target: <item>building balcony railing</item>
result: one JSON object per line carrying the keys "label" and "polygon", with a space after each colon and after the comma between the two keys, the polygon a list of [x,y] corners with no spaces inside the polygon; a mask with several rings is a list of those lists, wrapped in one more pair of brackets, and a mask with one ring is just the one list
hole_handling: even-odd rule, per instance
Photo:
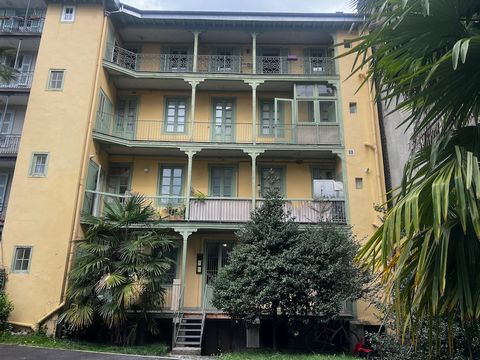
{"label": "building balcony railing", "polygon": [[24,17],[10,16],[0,16],[0,33],[29,33],[38,34],[42,32],[44,23],[44,18],[41,16],[32,16],[27,16],[27,21],[24,20]]}
{"label": "building balcony railing", "polygon": [[256,68],[254,72],[253,56],[227,55],[198,55],[195,69],[194,55],[188,54],[166,54],[138,53],[116,46],[112,47],[107,53],[106,60],[128,70],[133,70],[139,72],[151,72],[180,73],[191,72],[219,74],[240,74],[291,75],[335,75],[334,59],[330,57],[305,57],[293,55],[283,56],[256,56]]}
{"label": "building balcony railing", "polygon": [[19,144],[21,135],[13,135],[9,134],[9,135],[0,134],[0,156],[9,156],[16,155],[18,152]]}
{"label": "building balcony railing", "polygon": [[0,88],[9,89],[30,89],[32,84],[33,75],[34,71],[30,71],[26,72],[18,72],[14,73],[14,78],[9,81],[0,81]]}
{"label": "building balcony railing", "polygon": [[7,210],[7,203],[2,203],[4,204],[0,204],[0,225],[4,225],[3,224],[5,221]]}
{"label": "building balcony railing", "polygon": [[[107,135],[122,139],[149,142],[155,141],[162,142],[197,142],[201,143],[270,144],[277,144],[294,145],[298,144],[315,145],[341,145],[341,137],[339,124],[334,122],[286,124],[275,123],[259,124],[254,128],[251,122],[239,122],[224,124],[214,123],[210,121],[196,121],[192,123],[178,124],[170,126],[163,121],[151,120],[139,120],[129,123],[115,119],[110,115],[98,114],[95,129],[96,133]],[[170,129],[181,130],[174,132]]]}
{"label": "building balcony railing", "polygon": [[[185,210],[187,198],[180,196],[146,196],[147,202],[157,208],[159,217],[166,221],[187,221],[221,223],[243,223],[249,221],[252,208],[252,198],[210,197],[199,199],[190,198],[189,215],[187,219]],[[300,223],[316,223],[321,222],[346,223],[345,200],[336,198],[332,199],[287,199],[283,200],[284,211]],[[105,204],[118,199],[122,202],[131,195],[122,195],[86,190],[84,205],[84,212],[93,215],[102,215]],[[264,200],[260,199],[256,201],[256,206],[261,206]]]}

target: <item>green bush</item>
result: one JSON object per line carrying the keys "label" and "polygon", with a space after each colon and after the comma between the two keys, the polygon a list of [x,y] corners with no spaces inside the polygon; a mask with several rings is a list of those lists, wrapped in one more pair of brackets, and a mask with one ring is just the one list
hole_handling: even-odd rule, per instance
{"label": "green bush", "polygon": [[14,308],[12,303],[8,298],[6,294],[0,292],[0,331],[5,330],[7,326],[7,320],[10,314],[13,309]]}
{"label": "green bush", "polygon": [[[368,337],[373,349],[375,350],[375,355],[370,359],[381,360],[423,360],[427,359],[444,360],[455,360],[480,359],[480,327],[477,325],[472,325],[465,327],[458,322],[451,324],[450,330],[446,319],[437,319],[433,326],[431,335],[425,321],[421,323],[417,331],[415,347],[409,339],[407,334],[403,343],[399,340],[395,334],[370,334]],[[453,348],[449,348],[448,344],[449,336],[449,331],[453,341]]]}

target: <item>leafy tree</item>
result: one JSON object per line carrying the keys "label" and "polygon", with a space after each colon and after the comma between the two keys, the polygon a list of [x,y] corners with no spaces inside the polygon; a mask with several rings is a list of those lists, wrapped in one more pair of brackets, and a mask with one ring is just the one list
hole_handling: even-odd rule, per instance
{"label": "leafy tree", "polygon": [[377,269],[382,273],[388,299],[393,296],[398,319],[415,336],[415,322],[421,323],[424,318],[448,317],[451,322],[458,311],[464,324],[474,324],[480,316],[480,264],[477,260],[480,256],[480,173],[478,161],[480,154],[480,128],[478,122],[480,110],[480,1],[473,0],[365,0],[360,11],[370,16],[361,35],[351,53],[357,53],[356,70],[369,66],[367,80],[375,78],[381,90],[378,95],[383,101],[395,103],[395,110],[403,110],[410,113],[403,126],[413,128],[412,141],[418,145],[405,168],[403,184],[393,198],[383,224],[362,249],[360,257],[368,267]]}
{"label": "leafy tree", "polygon": [[120,344],[131,343],[136,340],[138,334],[146,330],[154,334],[159,332],[155,322],[149,315],[148,310],[157,309],[164,304],[166,273],[172,264],[165,254],[173,245],[172,240],[152,226],[158,222],[156,211],[142,196],[135,195],[122,202],[115,200],[106,202],[104,215],[100,217],[89,217],[90,226],[86,232],[85,239],[78,246],[76,259],[70,273],[67,294],[68,308],[61,317],[74,331],[88,328],[97,317],[111,330],[112,342]]}
{"label": "leafy tree", "polygon": [[290,215],[284,212],[282,199],[276,189],[268,192],[264,204],[253,212],[251,220],[238,232],[239,243],[229,255],[228,264],[221,269],[215,282],[213,303],[234,318],[252,321],[257,318],[268,316],[273,320],[273,344],[276,349],[276,327],[280,319],[292,321],[311,315],[327,320],[337,316],[344,301],[357,299],[360,295],[366,278],[353,261],[358,249],[348,230],[340,230],[332,225],[326,225],[310,228],[302,233]]}
{"label": "leafy tree", "polygon": [[13,311],[14,307],[11,301],[8,299],[7,294],[0,291],[0,331],[7,329],[7,321],[10,314]]}

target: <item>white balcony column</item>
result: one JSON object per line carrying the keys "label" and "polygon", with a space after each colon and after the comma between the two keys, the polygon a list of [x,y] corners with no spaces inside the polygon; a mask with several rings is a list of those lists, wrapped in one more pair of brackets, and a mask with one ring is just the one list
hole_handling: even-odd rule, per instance
{"label": "white balcony column", "polygon": [[246,81],[247,84],[251,86],[252,90],[252,143],[256,145],[257,137],[257,86],[263,83],[263,81],[252,81],[248,82]]}
{"label": "white balcony column", "polygon": [[255,74],[256,74],[257,58],[256,54],[257,52],[257,33],[251,33],[252,39],[252,73]]}
{"label": "white balcony column", "polygon": [[194,39],[193,59],[193,72],[197,72],[198,56],[198,48],[199,36],[200,32],[198,31],[193,31]]}
{"label": "white balcony column", "polygon": [[257,191],[256,167],[256,159],[260,154],[264,152],[264,150],[258,150],[254,151],[250,151],[246,153],[251,157],[251,179],[252,195],[251,193],[252,199],[252,211],[254,210],[256,205]]}
{"label": "white balcony column", "polygon": [[187,252],[188,244],[188,238],[192,233],[196,231],[196,229],[191,229],[187,230],[183,229],[173,229],[177,232],[182,236],[182,250],[181,273],[181,291],[180,295],[179,304],[180,309],[182,309],[184,304],[185,291],[186,271]]}
{"label": "white balcony column", "polygon": [[[14,62],[14,68],[18,67],[17,66],[17,63],[21,47],[22,43],[22,39],[20,39],[17,46],[16,54]],[[25,22],[26,24],[26,21]]]}
{"label": "white balcony column", "polygon": [[185,152],[188,157],[187,170],[186,196],[185,197],[186,204],[185,205],[185,220],[189,221],[190,203],[191,194],[192,172],[192,167],[193,157],[196,153],[200,151],[201,149],[194,148],[189,148],[187,149],[180,149],[180,150]]}
{"label": "white balcony column", "polygon": [[192,141],[193,140],[193,136],[195,120],[196,95],[196,89],[197,85],[204,81],[203,79],[198,79],[200,80],[191,80],[187,82],[191,85],[191,102],[189,111],[190,115],[190,120],[188,125],[187,123],[187,130],[190,135],[190,140]]}

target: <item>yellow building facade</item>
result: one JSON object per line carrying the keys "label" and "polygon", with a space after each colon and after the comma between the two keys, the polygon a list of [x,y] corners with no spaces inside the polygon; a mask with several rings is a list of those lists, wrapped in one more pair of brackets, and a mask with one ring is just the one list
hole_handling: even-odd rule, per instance
{"label": "yellow building facade", "polygon": [[[2,237],[2,265],[7,271],[6,291],[16,306],[10,318],[12,323],[33,328],[52,323],[65,301],[65,289],[76,241],[81,240],[86,226],[81,217],[83,212],[100,215],[105,201],[140,193],[148,197],[164,219],[160,224],[179,240],[177,251],[171,254],[177,265],[172,269],[165,308],[158,310],[159,317],[175,318],[180,313],[195,313],[207,309],[207,318],[229,320],[210,305],[211,283],[236,241],[235,231],[249,219],[250,212],[262,203],[262,197],[268,186],[266,179],[271,170],[279,177],[276,185],[284,196],[285,206],[302,226],[320,221],[351,225],[359,240],[371,235],[379,223],[373,206],[384,202],[383,166],[376,106],[370,86],[359,87],[363,80],[361,73],[350,77],[354,56],[335,58],[348,50],[348,45],[332,46],[355,37],[360,19],[348,14],[253,14],[143,11],[112,1],[90,1],[66,2],[49,0],[47,6],[9,199],[9,206]],[[376,319],[367,304],[360,302],[344,307],[344,318],[362,324],[376,324]]]}

